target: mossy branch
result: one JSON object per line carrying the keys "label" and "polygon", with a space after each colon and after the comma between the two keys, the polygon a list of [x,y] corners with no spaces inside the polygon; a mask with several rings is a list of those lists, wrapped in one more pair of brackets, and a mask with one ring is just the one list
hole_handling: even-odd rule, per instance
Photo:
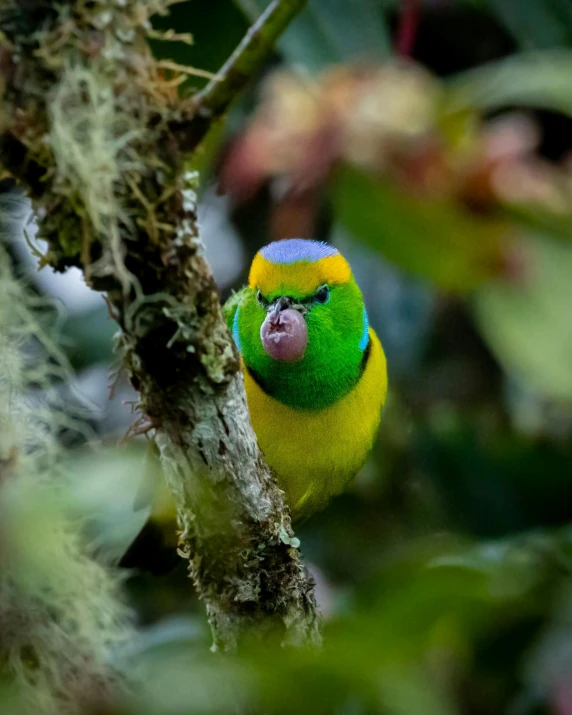
{"label": "mossy branch", "polygon": [[[188,105],[178,98],[179,70],[162,68],[150,52],[147,40],[150,15],[166,11],[170,0],[101,0],[97,3],[0,0],[0,66],[3,70],[0,158],[4,169],[27,187],[39,219],[39,233],[50,245],[45,261],[57,270],[79,265],[93,289],[106,292],[120,327],[125,366],[140,397],[140,408],[154,430],[168,482],[178,507],[182,550],[189,560],[190,575],[206,605],[216,647],[231,650],[247,635],[279,631],[284,642],[314,644],[319,638],[313,587],[300,559],[284,500],[260,454],[249,420],[237,353],[222,318],[218,294],[198,236],[192,180],[185,172],[186,151],[194,147]],[[244,80],[268,51],[267,41],[272,41],[301,3],[275,2],[224,72],[222,82],[201,95],[214,116],[222,111]],[[200,132],[204,132],[205,117],[198,117]]]}

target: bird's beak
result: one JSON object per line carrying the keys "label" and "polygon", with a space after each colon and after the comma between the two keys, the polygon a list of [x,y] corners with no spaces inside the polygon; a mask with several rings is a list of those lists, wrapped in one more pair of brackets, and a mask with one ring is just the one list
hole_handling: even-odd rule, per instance
{"label": "bird's beak", "polygon": [[303,303],[295,301],[295,298],[288,296],[279,296],[268,308],[268,313],[277,317],[281,311],[292,309],[298,311],[304,317],[308,312],[308,306]]}
{"label": "bird's beak", "polygon": [[306,322],[301,311],[292,298],[285,296],[281,296],[269,307],[267,315],[261,327],[260,334],[262,345],[268,355],[279,362],[298,362],[303,358],[308,342],[308,332]]}
{"label": "bird's beak", "polygon": [[272,321],[276,322],[281,311],[286,310],[293,306],[293,301],[290,297],[284,296],[280,296],[275,302],[271,304],[268,310],[269,315]]}

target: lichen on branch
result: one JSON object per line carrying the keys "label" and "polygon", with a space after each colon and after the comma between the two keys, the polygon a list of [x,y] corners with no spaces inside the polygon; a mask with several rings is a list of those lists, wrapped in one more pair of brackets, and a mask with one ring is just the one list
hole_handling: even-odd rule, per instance
{"label": "lichen on branch", "polygon": [[[39,0],[2,0],[0,7],[0,65],[3,69],[0,157],[4,170],[27,188],[39,221],[39,234],[50,246],[44,262],[59,271],[79,265],[91,287],[105,292],[120,327],[124,363],[160,449],[166,478],[177,503],[181,533],[181,550],[189,560],[190,575],[206,605],[216,647],[233,650],[245,635],[278,631],[285,642],[315,644],[319,638],[312,584],[301,562],[283,498],[261,456],[249,420],[237,353],[222,318],[218,294],[198,236],[193,178],[185,172],[186,154],[196,146],[211,116],[219,115],[269,49],[268,39],[273,40],[302,2],[275,2],[218,78],[220,85],[188,101],[181,101],[178,92],[182,74],[176,66],[167,68],[153,58],[147,42],[151,14],[167,12],[169,0],[106,0],[96,3],[73,0],[57,5]],[[214,95],[216,106],[204,111]]]}

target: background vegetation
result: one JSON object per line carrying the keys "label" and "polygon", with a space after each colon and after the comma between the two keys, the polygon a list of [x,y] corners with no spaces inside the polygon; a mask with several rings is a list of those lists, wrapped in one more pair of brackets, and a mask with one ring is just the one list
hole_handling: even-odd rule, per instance
{"label": "background vegetation", "polygon": [[[572,5],[566,0],[441,0],[312,0],[279,41],[273,61],[208,136],[189,169],[201,171],[201,232],[223,296],[243,283],[251,257],[267,241],[294,234],[334,242],[351,261],[388,357],[391,390],[374,455],[350,491],[296,531],[316,579],[324,617],[324,650],[319,653],[252,647],[235,657],[213,657],[201,604],[194,597],[183,563],[160,578],[143,573],[117,574],[113,566],[147,516],[133,507],[143,471],[149,470],[145,437],[123,437],[135,420],[130,408],[136,398],[114,362],[114,325],[100,296],[89,292],[72,271],[63,276],[36,272],[39,243],[9,182],[4,182],[5,246],[1,261],[0,447],[0,566],[11,578],[0,576],[0,631],[11,647],[0,658],[0,713],[59,712],[59,691],[66,690],[68,711],[185,715],[239,712],[436,715],[489,713],[570,715],[572,705]],[[266,2],[255,0],[191,0],[173,6],[169,17],[157,18],[156,28],[193,33],[194,44],[157,41],[154,50],[162,57],[216,73]],[[10,489],[10,450],[21,444],[37,480]],[[46,648],[24,653],[19,638],[27,628]],[[120,674],[133,683],[119,698],[105,689]],[[54,611],[69,615],[62,630],[50,629]],[[97,555],[98,563],[83,562],[86,549]],[[125,606],[117,605],[121,579]],[[20,286],[7,273],[11,263]]]}

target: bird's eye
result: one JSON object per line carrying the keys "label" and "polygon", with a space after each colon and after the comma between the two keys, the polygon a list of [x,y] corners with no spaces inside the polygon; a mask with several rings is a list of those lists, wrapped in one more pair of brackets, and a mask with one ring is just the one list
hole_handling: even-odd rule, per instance
{"label": "bird's eye", "polygon": [[263,296],[260,290],[258,290],[257,293],[257,300],[260,305],[264,307],[266,307],[269,305],[269,301]]}
{"label": "bird's eye", "polygon": [[329,288],[327,285],[320,287],[317,291],[314,296],[314,301],[322,304],[328,302],[330,296],[330,292]]}

